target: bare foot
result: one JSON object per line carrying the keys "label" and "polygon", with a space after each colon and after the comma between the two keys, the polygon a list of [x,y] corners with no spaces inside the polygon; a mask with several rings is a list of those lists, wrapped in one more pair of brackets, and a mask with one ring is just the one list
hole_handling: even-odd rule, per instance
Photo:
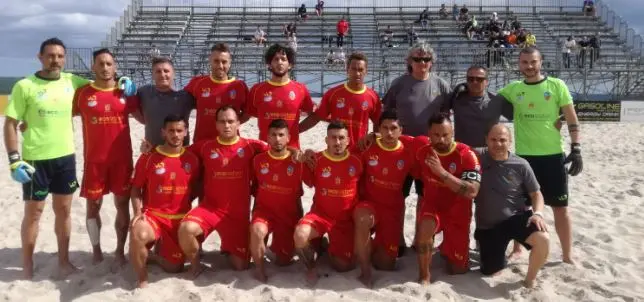
{"label": "bare foot", "polygon": [[564,259],[563,257],[563,262],[574,266],[576,264],[574,260],[571,260],[573,259],[569,257],[565,257]]}
{"label": "bare foot", "polygon": [[72,274],[76,273],[80,271],[80,269],[76,267],[72,264],[68,262],[64,264],[59,264],[58,270],[55,276],[55,279],[61,280]]}
{"label": "bare foot", "polygon": [[520,247],[519,249],[515,249],[507,256],[507,260],[510,261],[512,261],[520,258],[523,253],[522,249]]}
{"label": "bare foot", "polygon": [[116,254],[115,257],[115,258],[110,267],[110,271],[112,272],[116,272],[118,271],[127,264],[127,261],[124,255],[120,254]]}
{"label": "bare foot", "polygon": [[449,264],[447,266],[447,273],[450,275],[464,274],[470,271],[468,267],[463,268]]}
{"label": "bare foot", "polygon": [[428,276],[422,276],[420,277],[418,282],[423,286],[427,286],[431,284],[430,277],[431,279],[431,274],[426,275]]}
{"label": "bare foot", "polygon": [[312,287],[315,286],[319,278],[318,274],[316,269],[311,269],[306,272],[306,279],[308,286]]}
{"label": "bare foot", "polygon": [[536,284],[536,280],[531,280],[525,279],[523,282],[523,286],[527,288],[534,288]]}
{"label": "bare foot", "polygon": [[358,279],[364,286],[368,288],[372,288],[373,286],[373,282],[371,274],[361,274],[358,278]]}
{"label": "bare foot", "polygon": [[92,264],[95,265],[101,263],[104,259],[102,251],[99,249],[93,251]]}
{"label": "bare foot", "polygon": [[24,265],[23,270],[23,277],[25,280],[29,280],[33,279],[34,272],[33,271],[33,262],[26,262],[22,265]]}
{"label": "bare foot", "polygon": [[141,280],[137,282],[136,288],[146,288],[148,286],[148,282],[147,280],[141,281]]}
{"label": "bare foot", "polygon": [[200,262],[198,262],[198,263],[190,265],[190,269],[188,271],[190,279],[194,280],[195,279],[203,272],[207,269],[207,266],[204,265]]}
{"label": "bare foot", "polygon": [[263,270],[261,269],[255,269],[253,275],[255,279],[263,283],[266,283],[267,281],[267,276]]}

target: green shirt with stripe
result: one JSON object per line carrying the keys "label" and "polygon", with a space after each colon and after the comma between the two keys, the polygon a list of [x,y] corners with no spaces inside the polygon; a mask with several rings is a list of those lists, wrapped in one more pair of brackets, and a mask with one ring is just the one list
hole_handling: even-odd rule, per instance
{"label": "green shirt with stripe", "polygon": [[573,104],[572,97],[566,84],[558,78],[548,77],[536,83],[526,83],[522,81],[514,81],[497,92],[513,105],[514,113],[515,149],[517,155],[538,156],[560,154],[564,152],[563,139],[559,130],[555,128],[555,123],[559,116],[561,107]]}
{"label": "green shirt with stripe", "polygon": [[27,130],[23,133],[22,152],[23,158],[27,160],[44,160],[57,158],[74,153],[74,139],[72,123],[72,106],[74,94],[76,89],[89,83],[91,81],[69,73],[61,73],[59,79],[53,80],[44,79],[34,75],[29,76],[17,82],[13,87],[5,113],[7,116],[27,123]]}

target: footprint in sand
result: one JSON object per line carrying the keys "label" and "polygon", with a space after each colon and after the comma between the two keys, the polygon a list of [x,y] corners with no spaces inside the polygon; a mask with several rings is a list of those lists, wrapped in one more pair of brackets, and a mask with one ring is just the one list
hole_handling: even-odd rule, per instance
{"label": "footprint in sand", "polygon": [[611,213],[611,217],[616,218],[621,216],[621,212],[620,209],[616,208],[612,208]]}
{"label": "footprint in sand", "polygon": [[599,240],[605,243],[611,243],[613,241],[611,237],[611,236],[605,233],[600,233],[595,237]]}
{"label": "footprint in sand", "polygon": [[620,200],[621,201],[625,199],[624,193],[621,192],[616,194],[615,193],[614,197],[616,200]]}
{"label": "footprint in sand", "polygon": [[631,189],[631,190],[626,191],[627,194],[631,196],[637,197],[641,197],[643,196],[642,194],[639,190],[635,189]]}
{"label": "footprint in sand", "polygon": [[582,266],[587,269],[594,270],[595,270],[598,268],[590,262],[585,260],[581,262]]}

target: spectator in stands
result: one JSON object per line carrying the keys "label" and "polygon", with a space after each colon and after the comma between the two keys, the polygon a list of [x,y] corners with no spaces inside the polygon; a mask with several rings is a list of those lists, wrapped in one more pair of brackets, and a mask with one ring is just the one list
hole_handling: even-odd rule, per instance
{"label": "spectator in stands", "polygon": [[517,43],[518,47],[523,48],[524,48],[526,43],[527,35],[525,30],[521,30],[517,31],[519,32],[517,36]]}
{"label": "spectator in stands", "polygon": [[590,42],[588,38],[584,35],[581,40],[576,43],[579,47],[579,53],[578,64],[579,68],[584,68],[585,66],[587,51],[590,46]]}
{"label": "spectator in stands", "polygon": [[496,24],[501,22],[499,22],[499,18],[497,12],[493,12],[491,17],[490,20],[490,24],[492,25],[496,25]]}
{"label": "spectator in stands", "polygon": [[294,52],[297,52],[298,45],[297,44],[297,38],[295,33],[291,33],[288,38],[288,42],[287,44],[289,48],[293,49]]}
{"label": "spectator in stands", "polygon": [[442,19],[446,19],[448,17],[448,13],[446,7],[447,6],[443,3],[440,8],[439,11],[439,17]]}
{"label": "spectator in stands", "polygon": [[509,17],[505,19],[501,27],[504,30],[509,30],[511,29],[510,20],[511,17]]}
{"label": "spectator in stands", "polygon": [[526,37],[525,47],[536,47],[536,38],[534,34],[529,31],[528,30]]}
{"label": "spectator in stands", "polygon": [[464,4],[462,8],[460,10],[460,14],[463,15],[468,15],[469,11],[469,10],[465,4]]}
{"label": "spectator in stands", "polygon": [[335,57],[335,54],[333,49],[330,49],[326,56],[325,60],[325,64],[328,65],[333,65]]}
{"label": "spectator in stands", "polygon": [[258,25],[254,35],[254,39],[256,43],[257,46],[265,46],[266,40],[266,34],[262,29],[260,25]]}
{"label": "spectator in stands", "polygon": [[429,9],[427,8],[421,12],[421,13],[418,20],[417,19],[416,23],[420,23],[424,30],[425,29],[426,29],[428,25],[430,17]]}
{"label": "spectator in stands", "polygon": [[388,25],[383,34],[382,38],[383,44],[387,46],[387,47],[391,47],[393,46],[392,41],[393,43],[393,30],[392,30],[390,25]]}
{"label": "spectator in stands", "polygon": [[599,58],[601,42],[600,38],[600,34],[598,31],[595,35],[590,38],[589,42],[591,49],[591,54],[592,52],[591,59],[591,68],[594,61],[598,60]]}
{"label": "spectator in stands", "polygon": [[507,47],[512,48],[516,48],[517,46],[517,36],[515,32],[509,32],[509,33],[505,38],[507,46]]}
{"label": "spectator in stands", "polygon": [[595,16],[595,10],[594,1],[590,0],[585,0],[583,4],[583,6],[582,10],[584,14],[584,16]]}
{"label": "spectator in stands", "polygon": [[296,26],[295,22],[290,22],[283,27],[283,32],[286,37],[288,37],[292,34],[290,33],[296,34],[297,29]]}
{"label": "spectator in stands", "polygon": [[468,39],[471,40],[473,35],[477,30],[478,25],[478,21],[477,21],[475,16],[473,14],[470,19],[466,24],[464,28],[465,29],[465,33]]}
{"label": "spectator in stands", "polygon": [[322,0],[318,0],[316,6],[315,6],[317,17],[322,16],[322,14],[324,6],[324,1]]}
{"label": "spectator in stands", "polygon": [[418,38],[418,36],[415,30],[413,25],[410,25],[407,32],[407,39],[410,47],[411,46],[412,46]]}
{"label": "spectator in stands", "polygon": [[153,44],[150,49],[149,51],[149,55],[150,61],[154,61],[154,59],[159,57],[161,56],[161,52],[160,51],[157,47],[157,46]]}
{"label": "spectator in stands", "polygon": [[466,22],[470,20],[470,17],[468,11],[469,11],[465,5],[460,9],[458,21],[461,22]]}
{"label": "spectator in stands", "polygon": [[454,4],[452,10],[452,14],[455,21],[458,21],[460,16],[459,15],[459,10],[457,4]]}
{"label": "spectator in stands", "polygon": [[339,64],[343,66],[345,65],[346,57],[346,56],[345,52],[343,48],[340,48],[338,52],[337,51],[335,55],[334,62],[335,64]]}
{"label": "spectator in stands", "polygon": [[564,68],[570,68],[571,58],[574,53],[577,46],[576,42],[573,36],[571,34],[563,44],[562,50],[563,62]]}
{"label": "spectator in stands", "polygon": [[303,21],[307,19],[307,10],[305,4],[303,4],[299,7],[298,12],[298,18]]}
{"label": "spectator in stands", "polygon": [[344,43],[344,37],[348,34],[349,28],[349,23],[345,18],[343,15],[340,21],[336,24],[337,34],[336,46],[339,48],[343,47]]}
{"label": "spectator in stands", "polygon": [[511,24],[511,28],[514,30],[520,30],[522,29],[522,25],[520,21],[518,20],[518,16],[514,16],[514,19]]}

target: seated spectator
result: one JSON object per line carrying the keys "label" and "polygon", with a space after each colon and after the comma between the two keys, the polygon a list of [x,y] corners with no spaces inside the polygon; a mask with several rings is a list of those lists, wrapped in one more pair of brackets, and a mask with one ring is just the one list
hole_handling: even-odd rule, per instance
{"label": "seated spectator", "polygon": [[526,36],[525,47],[536,47],[537,43],[536,42],[536,38],[534,34],[529,31],[528,31]]}
{"label": "seated spectator", "polygon": [[577,46],[574,38],[571,34],[563,44],[562,50],[563,62],[564,68],[570,68],[571,59],[574,53]]}
{"label": "seated spectator", "polygon": [[393,37],[393,30],[392,30],[390,25],[388,25],[384,32],[382,36],[382,42],[388,47],[392,47]]}
{"label": "seated spectator", "polygon": [[291,33],[289,37],[288,36],[288,41],[287,46],[293,49],[294,52],[297,52],[297,46],[298,48],[296,35],[295,33]]}
{"label": "seated spectator", "polygon": [[300,20],[306,20],[307,18],[307,12],[305,4],[302,4],[298,10],[298,16]]}
{"label": "seated spectator", "polygon": [[490,20],[490,24],[493,25],[497,25],[495,24],[499,23],[499,18],[497,14],[497,12],[493,12],[491,17]]}
{"label": "seated spectator", "polygon": [[472,15],[471,18],[466,24],[464,28],[465,28],[465,33],[469,40],[470,39],[471,40],[473,35],[476,31],[478,26],[478,22],[475,17],[476,16]]}
{"label": "seated spectator", "polygon": [[501,27],[504,30],[509,30],[510,28],[510,17],[506,18],[508,19],[505,19]]}
{"label": "seated spectator", "polygon": [[346,55],[344,51],[343,48],[340,48],[338,52],[335,53],[334,64],[345,65]]}
{"label": "seated spectator", "polygon": [[430,9],[426,8],[421,13],[418,20],[417,19],[416,23],[420,23],[424,30],[427,26],[429,22],[430,16],[429,10]]}
{"label": "seated spectator", "polygon": [[409,26],[407,33],[407,38],[409,45],[411,47],[418,38],[418,36],[412,24],[411,26]]}
{"label": "seated spectator", "polygon": [[266,33],[262,30],[261,26],[257,26],[257,29],[254,34],[254,40],[258,47],[259,46],[264,45],[266,41]]}
{"label": "seated spectator", "polygon": [[469,10],[465,4],[464,4],[462,8],[460,10],[460,14],[465,15],[469,13]]}
{"label": "seated spectator", "polygon": [[520,21],[519,21],[517,16],[515,16],[514,19],[511,24],[511,29],[514,30],[520,30],[522,29],[522,25]]}
{"label": "seated spectator", "polygon": [[283,27],[283,32],[286,37],[288,37],[292,34],[296,34],[297,28],[296,29],[296,24],[293,22],[291,22],[289,23]]}
{"label": "seated spectator", "polygon": [[584,14],[584,16],[595,16],[595,9],[594,2],[591,0],[585,0],[583,4],[583,6],[582,10]]}
{"label": "seated spectator", "polygon": [[335,58],[335,54],[333,50],[334,49],[330,49],[326,56],[325,63],[325,64],[330,65],[332,65],[334,62]]}
{"label": "seated spectator", "polygon": [[525,46],[527,36],[525,30],[520,30],[518,35],[517,36],[517,44],[520,48],[524,48]]}
{"label": "seated spectator", "polygon": [[443,3],[440,8],[439,11],[439,17],[442,19],[446,19],[448,16],[448,12],[447,12],[445,4]]}
{"label": "seated spectator", "polygon": [[322,16],[322,12],[324,7],[324,1],[322,0],[318,0],[316,5],[315,7],[317,16]]}
{"label": "seated spectator", "polygon": [[454,4],[452,10],[452,14],[455,21],[458,21],[459,19],[459,10],[457,4]]}
{"label": "seated spectator", "polygon": [[517,47],[517,36],[514,32],[510,32],[506,37],[506,44],[509,46],[507,47],[513,48]]}

